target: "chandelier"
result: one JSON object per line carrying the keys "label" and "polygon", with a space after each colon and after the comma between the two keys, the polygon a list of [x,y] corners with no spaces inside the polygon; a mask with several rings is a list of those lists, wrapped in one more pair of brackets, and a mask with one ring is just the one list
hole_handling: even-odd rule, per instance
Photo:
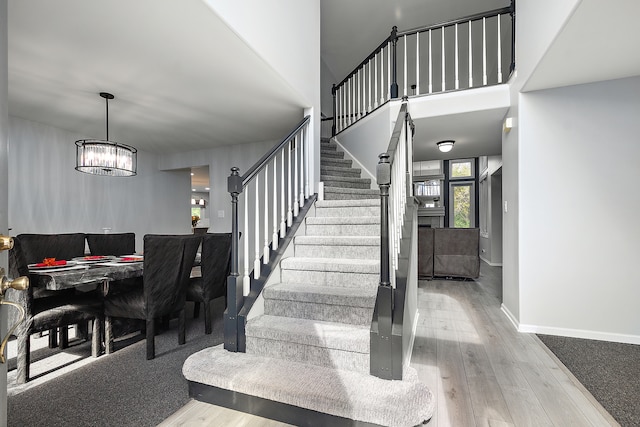
{"label": "chandelier", "polygon": [[100,96],[105,99],[106,105],[106,140],[86,139],[76,141],[76,165],[75,169],[81,172],[97,175],[110,176],[135,176],[137,173],[137,149],[128,145],[109,141],[109,129],[108,100],[114,99],[114,95],[104,92],[100,92]]}

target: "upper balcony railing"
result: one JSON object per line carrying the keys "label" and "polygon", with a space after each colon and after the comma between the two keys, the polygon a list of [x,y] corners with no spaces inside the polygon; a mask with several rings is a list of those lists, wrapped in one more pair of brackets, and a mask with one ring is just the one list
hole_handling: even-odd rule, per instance
{"label": "upper balcony railing", "polygon": [[510,6],[430,26],[399,32],[395,26],[388,37],[343,80],[332,88],[334,103],[332,134],[337,134],[392,99],[474,88],[503,83],[515,68],[515,5],[513,0]]}

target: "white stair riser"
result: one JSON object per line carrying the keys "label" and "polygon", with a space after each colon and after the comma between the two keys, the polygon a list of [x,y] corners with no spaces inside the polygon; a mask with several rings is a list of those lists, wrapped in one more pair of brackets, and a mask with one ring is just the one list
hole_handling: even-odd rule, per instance
{"label": "white stair riser", "polygon": [[358,353],[321,347],[267,339],[247,336],[246,341],[247,353],[265,356],[328,367],[350,370],[365,373],[369,373],[370,367],[369,361],[370,357],[368,353]]}
{"label": "white stair riser", "polygon": [[373,246],[355,246],[333,245],[319,245],[295,244],[295,256],[303,257],[320,258],[375,259],[379,259],[380,253],[379,245]]}
{"label": "white stair riser", "polygon": [[324,271],[289,269],[281,269],[281,281],[288,283],[306,283],[327,286],[363,288],[368,288],[378,286],[380,278],[378,273],[358,273],[346,272]]}
{"label": "white stair riser", "polygon": [[341,306],[309,302],[294,301],[265,298],[265,314],[277,316],[300,318],[314,320],[345,323],[365,326],[371,324],[373,311],[373,307],[359,307]]}
{"label": "white stair riser", "polygon": [[380,236],[380,224],[306,224],[306,235],[313,236]]}

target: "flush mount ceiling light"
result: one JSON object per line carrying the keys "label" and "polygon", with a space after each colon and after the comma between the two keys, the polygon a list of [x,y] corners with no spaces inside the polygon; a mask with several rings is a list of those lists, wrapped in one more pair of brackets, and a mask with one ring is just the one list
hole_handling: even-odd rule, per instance
{"label": "flush mount ceiling light", "polygon": [[441,152],[445,153],[451,151],[453,147],[455,141],[453,140],[445,140],[437,143],[438,148]]}
{"label": "flush mount ceiling light", "polygon": [[106,105],[106,140],[86,139],[76,141],[76,165],[75,169],[81,172],[97,175],[110,176],[135,176],[137,173],[137,149],[128,145],[109,141],[109,131],[108,100],[114,99],[114,95],[104,92],[100,92],[100,96],[105,99]]}

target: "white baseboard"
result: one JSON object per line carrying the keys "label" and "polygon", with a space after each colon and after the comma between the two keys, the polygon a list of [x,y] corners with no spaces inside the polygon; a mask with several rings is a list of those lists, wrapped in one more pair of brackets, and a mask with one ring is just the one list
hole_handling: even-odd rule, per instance
{"label": "white baseboard", "polygon": [[640,345],[640,336],[597,331],[563,328],[521,324],[518,330],[521,332],[568,337],[623,343]]}
{"label": "white baseboard", "polygon": [[405,355],[403,366],[409,366],[411,361],[412,353],[417,332],[418,319],[420,315],[420,314],[419,310],[416,310],[416,314],[413,326],[412,325],[412,330],[411,341],[408,347],[408,351]]}
{"label": "white baseboard", "polygon": [[501,305],[501,309],[502,311],[510,321],[515,328],[515,329],[519,331],[519,323],[517,319],[504,304],[503,302]]}
{"label": "white baseboard", "polygon": [[501,304],[501,309],[514,326],[518,332],[569,337],[623,343],[640,345],[640,336],[636,335],[623,334],[606,332],[545,326],[525,324],[521,324],[518,320],[509,310],[504,304]]}
{"label": "white baseboard", "polygon": [[480,254],[480,259],[486,263],[490,266],[495,267],[501,267],[504,265],[500,262],[501,263],[495,263],[491,262],[485,258],[481,255]]}

